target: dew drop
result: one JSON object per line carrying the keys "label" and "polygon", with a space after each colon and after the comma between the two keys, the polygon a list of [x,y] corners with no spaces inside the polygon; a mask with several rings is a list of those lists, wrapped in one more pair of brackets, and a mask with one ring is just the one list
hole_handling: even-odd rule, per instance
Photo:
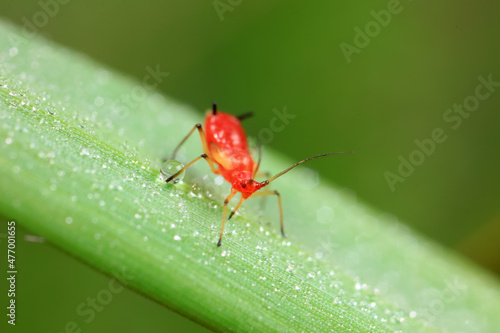
{"label": "dew drop", "polygon": [[15,47],[13,47],[9,49],[9,55],[13,57],[17,55],[18,53],[18,49]]}
{"label": "dew drop", "polygon": [[224,182],[224,178],[221,176],[217,176],[214,180],[215,184],[219,186],[223,184]]}
{"label": "dew drop", "polygon": [[102,106],[104,103],[104,99],[101,97],[99,96],[95,98],[94,103],[97,106]]}
{"label": "dew drop", "polygon": [[45,242],[45,238],[40,236],[32,235],[25,235],[24,238],[25,241],[35,243],[43,243]]}
{"label": "dew drop", "polygon": [[190,194],[192,197],[196,197],[201,198],[201,186],[198,184],[194,183],[191,188]]}
{"label": "dew drop", "polygon": [[[165,181],[170,177],[182,169],[184,166],[183,164],[176,160],[170,160],[163,163],[160,172],[162,179]],[[183,179],[185,174],[183,171],[181,174],[180,174],[170,182],[173,184],[177,183]]]}

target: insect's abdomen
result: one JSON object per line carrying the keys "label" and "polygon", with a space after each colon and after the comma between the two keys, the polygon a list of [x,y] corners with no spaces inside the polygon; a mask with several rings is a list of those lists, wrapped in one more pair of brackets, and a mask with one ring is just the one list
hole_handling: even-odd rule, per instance
{"label": "insect's abdomen", "polygon": [[220,166],[227,170],[253,170],[253,160],[248,151],[248,144],[245,132],[241,125],[239,119],[229,114],[218,111],[216,115],[212,115],[212,113],[207,113],[204,124],[206,141],[213,158]]}

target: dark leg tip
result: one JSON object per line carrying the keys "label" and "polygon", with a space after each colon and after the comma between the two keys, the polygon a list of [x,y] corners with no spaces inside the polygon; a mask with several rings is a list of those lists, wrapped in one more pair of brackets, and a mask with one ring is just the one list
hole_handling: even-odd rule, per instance
{"label": "dark leg tip", "polygon": [[221,246],[222,238],[219,238],[219,240],[217,244],[217,247],[220,247]]}

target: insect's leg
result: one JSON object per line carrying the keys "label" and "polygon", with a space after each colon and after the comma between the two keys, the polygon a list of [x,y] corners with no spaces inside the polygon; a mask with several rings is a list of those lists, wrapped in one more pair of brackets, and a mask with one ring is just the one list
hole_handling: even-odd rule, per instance
{"label": "insect's leg", "polygon": [[211,171],[215,174],[220,174],[219,170],[214,165],[213,161],[210,157],[210,153],[208,149],[208,145],[207,144],[205,135],[201,124],[197,124],[196,126],[198,130],[202,144],[202,148],[207,158],[205,158],[211,169]]}
{"label": "insect's leg", "polygon": [[255,197],[271,195],[275,195],[278,197],[278,201],[280,218],[280,222],[281,232],[283,237],[286,237],[284,231],[283,214],[281,197],[279,192],[274,190],[263,190],[265,191],[256,192],[251,195],[250,198],[255,198]]}
{"label": "insect's leg", "polygon": [[[202,148],[205,156],[202,155],[185,166],[182,170],[175,174],[176,175],[180,174],[183,171],[190,165],[196,161],[200,158],[204,158],[208,163],[210,167],[212,172],[219,175],[219,171],[216,168],[210,156],[207,145],[204,132],[201,124],[198,123],[194,126],[182,141],[178,145],[168,159],[174,159],[177,153],[180,148],[195,130],[196,129],[198,130],[202,144]],[[166,160],[164,157],[163,161],[165,162]],[[168,183],[171,179],[166,181]]]}
{"label": "insect's leg", "polygon": [[231,194],[228,195],[224,201],[223,213],[222,222],[219,240],[217,244],[218,247],[222,246],[221,245],[223,233],[225,225],[225,221],[227,210],[227,206],[230,200],[236,195],[237,191],[233,188],[231,190]]}
{"label": "insect's leg", "polygon": [[[262,178],[263,178],[267,179],[271,177],[271,176],[270,172],[266,171],[260,171],[255,175],[255,179]],[[264,211],[266,206],[266,197],[263,197],[261,201],[260,207],[261,205],[261,210]]]}
{"label": "insect's leg", "polygon": [[202,154],[187,164],[180,170],[168,178],[166,181],[168,183],[173,179],[174,179],[180,174],[183,172],[190,166],[202,158],[203,158],[208,161],[209,161],[209,157],[204,153],[205,154]]}
{"label": "insect's leg", "polygon": [[[270,172],[266,171],[260,171],[255,175],[255,179],[262,178],[263,178],[267,179],[271,177],[271,176]],[[261,210],[264,211],[266,206],[266,201],[267,203],[266,197],[263,197],[261,201],[260,207],[261,205]]]}
{"label": "insect's leg", "polygon": [[254,179],[256,178],[259,171],[261,161],[262,151],[261,146],[262,145],[258,144],[258,161],[252,173],[252,179]]}
{"label": "insect's leg", "polygon": [[244,196],[242,196],[238,204],[237,205],[234,209],[229,216],[228,221],[232,218],[232,217],[237,211],[245,199],[242,197]]}
{"label": "insect's leg", "polygon": [[163,158],[163,162],[167,161],[168,160],[174,159],[178,152],[178,151],[180,148],[197,128],[202,126],[200,125],[202,124],[196,124],[182,140],[174,150],[171,155],[167,158]]}

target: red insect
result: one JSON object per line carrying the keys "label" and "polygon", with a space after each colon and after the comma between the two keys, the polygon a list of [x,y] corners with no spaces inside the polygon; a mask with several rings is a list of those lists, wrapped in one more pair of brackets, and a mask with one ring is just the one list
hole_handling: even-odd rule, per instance
{"label": "red insect", "polygon": [[213,173],[220,175],[232,185],[231,192],[224,201],[222,222],[219,240],[216,246],[221,246],[223,233],[226,220],[227,206],[230,200],[240,191],[241,199],[229,216],[228,221],[232,217],[246,199],[261,196],[276,195],[278,199],[280,218],[281,232],[284,237],[283,214],[280,192],[273,190],[264,190],[257,192],[268,185],[276,179],[300,164],[315,158],[336,154],[352,152],[336,152],[323,154],[304,159],[265,181],[259,182],[254,180],[264,174],[259,173],[260,159],[260,150],[259,159],[256,164],[249,152],[246,135],[240,120],[250,117],[252,113],[246,113],[237,117],[217,110],[215,101],[212,108],[206,115],[204,125],[196,124],[176,148],[169,159],[173,159],[182,145],[197,128],[201,139],[204,153],[187,164],[179,171],[166,179],[167,183],[173,180],[195,162],[203,158],[207,161]]}

